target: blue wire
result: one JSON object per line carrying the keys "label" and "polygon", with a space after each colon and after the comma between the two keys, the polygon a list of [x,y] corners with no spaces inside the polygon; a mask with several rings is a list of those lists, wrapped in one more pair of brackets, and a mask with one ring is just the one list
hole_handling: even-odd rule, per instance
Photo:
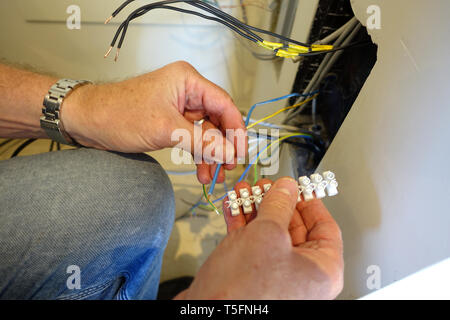
{"label": "blue wire", "polygon": [[[253,160],[247,167],[238,180],[237,183],[241,182],[244,179],[248,172],[255,163],[259,156],[265,151],[269,148],[270,144],[269,144],[262,150],[257,154]],[[208,203],[205,203],[200,201],[194,205],[191,210],[191,211],[195,210],[198,206],[203,205],[208,205]],[[302,134],[300,135],[295,135],[289,138],[303,137],[304,138],[311,139],[313,138],[307,135]],[[221,197],[211,202],[215,203],[223,200],[227,195],[227,193]]]}
{"label": "blue wire", "polygon": [[[315,91],[310,93],[305,94],[293,93],[280,97],[265,101],[257,103],[252,106],[249,111],[246,119],[245,124],[246,128],[249,124],[249,120],[250,122],[251,115],[256,107],[259,106],[275,102],[293,97],[306,97],[311,96],[319,92]],[[208,192],[209,196],[213,193],[222,164],[218,164]]]}
{"label": "blue wire", "polygon": [[304,94],[294,93],[290,94],[280,97],[265,101],[254,104],[250,109],[247,116],[245,123],[246,127],[247,125],[248,127],[251,116],[251,115],[256,107],[259,106],[275,102],[293,97],[307,97],[312,96],[317,93],[319,92],[317,91],[315,91],[310,93]]}
{"label": "blue wire", "polygon": [[210,188],[208,192],[209,196],[210,195],[213,193],[218,176],[218,175],[220,171],[220,167],[221,169],[222,164],[218,164],[216,170],[214,174],[213,180],[212,180]]}

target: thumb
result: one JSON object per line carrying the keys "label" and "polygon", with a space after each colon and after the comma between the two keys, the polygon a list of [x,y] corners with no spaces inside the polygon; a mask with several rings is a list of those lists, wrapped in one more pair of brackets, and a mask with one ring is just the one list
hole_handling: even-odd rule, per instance
{"label": "thumb", "polygon": [[287,230],[291,221],[296,206],[298,195],[298,186],[296,181],[290,177],[285,177],[276,181],[264,197],[259,209],[257,219],[262,220],[271,220],[280,225],[283,229]]}
{"label": "thumb", "polygon": [[191,122],[184,118],[183,117],[177,127],[180,128],[190,136],[188,137],[183,136],[183,140],[176,145],[194,156],[194,162],[197,164],[204,162],[208,164],[219,163],[233,163],[235,152],[234,144],[230,141],[226,139],[221,131],[209,121],[205,121],[201,124]]}

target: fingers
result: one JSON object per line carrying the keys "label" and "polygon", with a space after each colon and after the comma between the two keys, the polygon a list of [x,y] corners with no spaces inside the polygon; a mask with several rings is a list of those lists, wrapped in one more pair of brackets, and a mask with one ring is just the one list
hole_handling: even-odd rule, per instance
{"label": "fingers", "polygon": [[[225,173],[224,168],[225,167],[221,166],[219,172],[216,183],[223,183],[225,180]],[[216,164],[214,164],[209,166],[210,174],[211,178],[215,177],[214,176],[218,165]]]}
{"label": "fingers", "polygon": [[278,180],[274,183],[269,191],[265,194],[264,199],[259,208],[257,219],[264,220],[270,220],[280,225],[280,226],[287,231],[292,218],[296,204],[298,195],[298,189],[297,182],[293,179],[289,177],[285,177]]}
{"label": "fingers", "polygon": [[206,185],[211,183],[212,179],[212,177],[210,173],[210,166],[207,164],[203,162],[198,164],[197,165],[197,177],[200,183]]}
{"label": "fingers", "polygon": [[291,236],[293,246],[296,246],[305,242],[306,241],[307,233],[307,229],[300,214],[297,209],[295,209],[289,226],[289,232]]}
{"label": "fingers", "polygon": [[329,240],[341,246],[342,246],[342,238],[340,228],[321,200],[316,199],[311,201],[303,201],[298,203],[296,207],[302,218],[308,233],[307,238],[308,241],[323,240]]}
{"label": "fingers", "polygon": [[210,121],[205,121],[201,124],[196,124],[180,116],[173,120],[177,122],[175,127],[180,131],[175,137],[182,137],[181,141],[174,139],[172,141],[173,146],[177,146],[188,152],[192,153],[196,162],[204,161],[208,164],[219,163],[234,163],[235,155],[235,149],[233,143],[224,137],[221,131]]}
{"label": "fingers", "polygon": [[[289,232],[291,236],[293,246],[296,246],[306,241],[307,230],[303,222],[303,220],[298,211],[295,208],[289,227]],[[256,185],[263,189],[265,184],[273,184],[272,180],[265,178],[258,181]],[[256,218],[256,213],[255,216]]]}
{"label": "fingers", "polygon": [[[186,103],[184,109],[192,111],[197,110],[204,110],[213,124],[217,127],[225,134],[227,129],[232,129],[234,133],[239,133],[243,134],[241,138],[246,139],[245,134],[246,130],[244,122],[241,114],[235,105],[233,101],[226,91],[216,85],[203,77],[197,72],[192,72],[188,78],[186,85]],[[237,157],[241,158],[245,157],[247,145],[244,141],[237,143],[233,137],[229,139],[237,148]]]}

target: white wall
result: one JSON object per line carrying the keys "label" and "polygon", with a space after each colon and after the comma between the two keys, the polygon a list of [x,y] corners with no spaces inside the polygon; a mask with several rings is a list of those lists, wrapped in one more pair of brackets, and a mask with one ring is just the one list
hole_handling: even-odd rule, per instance
{"label": "white wall", "polygon": [[[138,0],[121,14],[109,25],[105,26],[102,22],[124,1],[120,0],[1,0],[0,5],[0,26],[3,30],[0,34],[0,57],[10,62],[27,64],[41,71],[56,73],[59,76],[88,79],[96,81],[107,81],[120,79],[153,70],[178,60],[185,60],[191,63],[206,77],[229,91],[241,109],[247,109],[251,99],[257,62],[243,45],[249,46],[248,41],[238,41],[234,34],[221,25],[195,17],[165,10],[154,11],[136,21],[130,28],[118,63],[113,62],[114,50],[108,60],[102,59],[119,24],[133,10],[139,5],[149,1]],[[70,30],[66,27],[67,7],[73,4],[81,6],[82,20],[81,30]],[[248,7],[251,23],[258,26],[266,26],[266,22],[271,13],[254,7]],[[236,4],[236,1],[220,0],[222,4]],[[231,12],[240,17],[241,11],[237,9]]]}
{"label": "white wall", "polygon": [[[370,292],[366,285],[368,265],[378,265],[381,271],[381,285],[385,286],[408,275],[450,256],[450,211],[448,205],[450,197],[450,149],[447,144],[450,137],[450,108],[449,71],[450,43],[447,39],[450,28],[450,2],[446,0],[421,1],[399,0],[360,0],[352,2],[355,13],[364,24],[367,18],[366,10],[369,5],[378,4],[382,11],[382,29],[370,31],[374,41],[379,45],[378,60],[364,87],[321,164],[321,168],[335,170],[340,186],[340,196],[324,200],[342,228],[345,246],[345,286],[340,298],[353,298],[360,297]],[[423,290],[418,286],[413,290]]]}

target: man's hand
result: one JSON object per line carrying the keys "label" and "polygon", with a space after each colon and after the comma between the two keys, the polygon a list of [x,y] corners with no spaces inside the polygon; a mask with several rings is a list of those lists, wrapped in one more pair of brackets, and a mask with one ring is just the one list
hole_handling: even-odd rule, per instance
{"label": "man's hand", "polygon": [[[231,216],[229,207],[223,205],[229,234],[219,245],[201,268],[190,288],[180,294],[177,298],[182,299],[333,299],[341,292],[343,284],[343,249],[340,229],[321,201],[317,200],[297,203],[297,183],[291,178],[284,178],[277,181],[265,196],[257,212],[247,215]],[[235,189],[239,195],[239,189],[246,188],[251,190],[250,185],[246,183],[239,183]],[[256,184],[261,187],[271,181],[264,179]]]}
{"label": "man's hand", "polygon": [[[158,70],[136,78],[117,83],[97,85],[86,85],[75,90],[62,105],[62,120],[68,133],[82,145],[95,148],[125,152],[147,152],[175,146],[180,142],[171,140],[172,134],[176,129],[186,129],[191,135],[190,141],[182,141],[182,148],[192,153],[196,150],[204,149],[209,143],[214,143],[213,159],[200,158],[210,163],[245,157],[245,148],[241,148],[241,154],[236,154],[236,141],[228,141],[225,137],[220,145],[213,141],[206,141],[201,138],[194,141],[194,121],[206,119],[202,126],[203,131],[210,129],[218,129],[225,136],[225,129],[245,129],[242,117],[229,95],[225,91],[203,77],[191,66],[184,62],[176,62]],[[204,184],[210,183],[215,171],[216,165],[204,163],[197,164],[199,181]],[[224,172],[222,168],[217,182],[224,182]],[[222,166],[230,171],[236,165],[232,163]]]}

